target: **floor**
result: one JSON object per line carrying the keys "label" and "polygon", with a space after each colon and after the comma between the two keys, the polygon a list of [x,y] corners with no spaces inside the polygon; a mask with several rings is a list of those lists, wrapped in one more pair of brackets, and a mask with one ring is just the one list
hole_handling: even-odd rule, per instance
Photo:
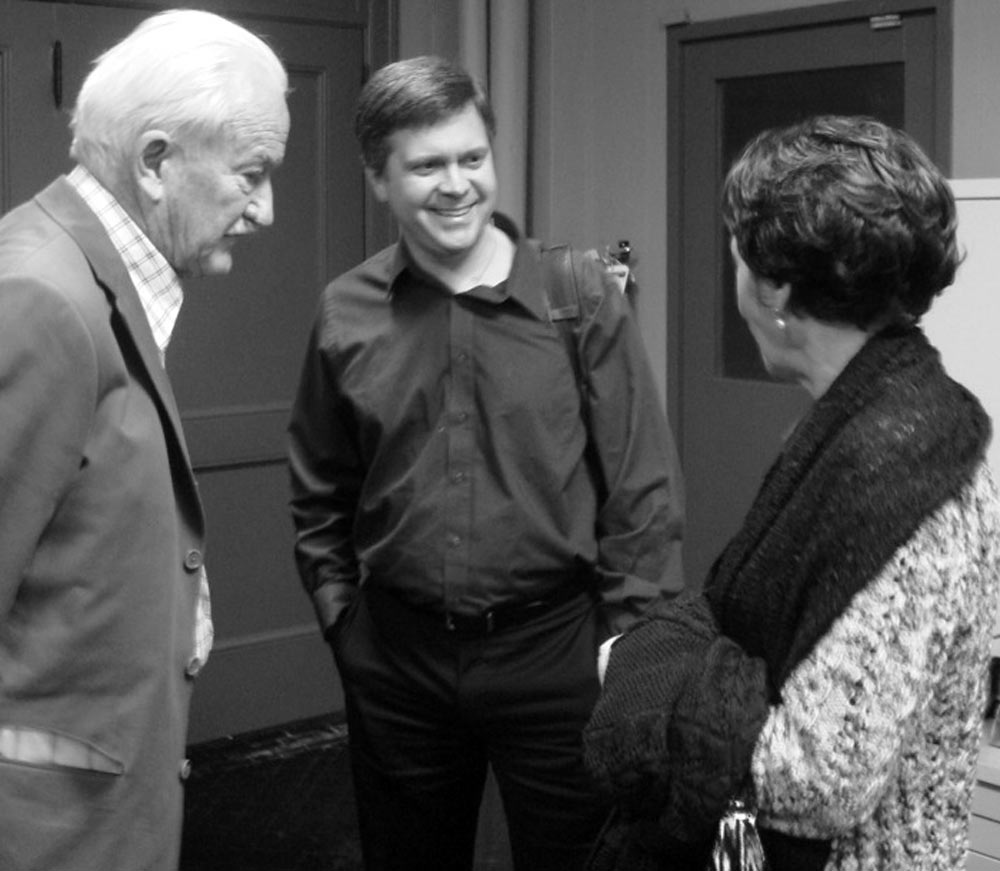
{"label": "floor", "polygon": [[330,719],[322,718],[285,727],[212,742],[189,748],[192,770],[186,785],[185,822],[180,871],[359,871],[362,867],[348,757],[346,727]]}
{"label": "floor", "polygon": [[[336,718],[323,717],[189,747],[192,770],[186,784],[184,835],[180,871],[363,871],[348,756],[346,727]],[[509,871],[512,867],[502,808],[494,780],[489,779],[480,814],[475,871]]]}

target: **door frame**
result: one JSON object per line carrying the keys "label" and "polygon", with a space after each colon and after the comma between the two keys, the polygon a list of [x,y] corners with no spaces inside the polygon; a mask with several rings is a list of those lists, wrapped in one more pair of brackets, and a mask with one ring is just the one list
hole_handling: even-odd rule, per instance
{"label": "door frame", "polygon": [[[921,12],[934,12],[936,64],[934,138],[935,160],[945,174],[950,175],[952,139],[952,0],[846,0],[830,4],[749,15],[704,22],[675,24],[667,27],[667,261],[667,405],[669,417],[678,433],[683,430],[683,317],[682,289],[685,284],[685,266],[683,260],[683,187],[682,183],[683,113],[685,93],[684,74],[685,47],[708,40],[812,27],[837,22],[869,19],[875,16]],[[683,443],[678,445],[683,462]]]}

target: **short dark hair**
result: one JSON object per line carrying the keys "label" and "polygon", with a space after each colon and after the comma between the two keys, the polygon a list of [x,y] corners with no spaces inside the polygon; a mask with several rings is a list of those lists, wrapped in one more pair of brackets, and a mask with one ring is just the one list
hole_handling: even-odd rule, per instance
{"label": "short dark hair", "polygon": [[387,138],[397,130],[431,126],[461,111],[471,103],[478,110],[491,140],[495,133],[495,118],[487,96],[479,84],[461,67],[445,59],[434,56],[421,56],[391,63],[377,70],[363,87],[359,97],[355,117],[355,134],[361,147],[364,165],[377,174],[382,174],[389,152]]}
{"label": "short dark hair", "polygon": [[914,323],[927,311],[934,297],[953,282],[961,258],[956,239],[957,217],[953,195],[944,177],[911,137],[872,118],[860,116],[818,116],[791,126],[762,132],[747,145],[729,171],[723,187],[723,218],[743,259],[754,274],[791,287],[789,308],[827,322],[849,323],[862,328],[891,323]]}

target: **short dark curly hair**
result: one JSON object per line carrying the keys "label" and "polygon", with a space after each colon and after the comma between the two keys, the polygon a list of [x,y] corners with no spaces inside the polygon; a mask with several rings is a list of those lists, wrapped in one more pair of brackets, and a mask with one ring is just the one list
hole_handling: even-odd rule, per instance
{"label": "short dark curly hair", "polygon": [[458,113],[471,103],[479,112],[491,141],[495,134],[495,116],[485,91],[463,68],[444,58],[433,56],[420,56],[391,63],[377,70],[364,85],[358,99],[355,116],[354,131],[360,145],[365,166],[377,175],[382,173],[389,154],[388,137],[397,130],[432,126]]}
{"label": "short dark curly hair", "polygon": [[956,240],[957,216],[953,195],[944,177],[911,137],[872,118],[860,116],[817,116],[791,126],[762,132],[746,146],[729,171],[723,187],[723,219],[744,261],[756,275],[791,287],[789,309],[825,321],[862,327],[914,323],[927,311],[934,297],[952,283],[962,258]]}

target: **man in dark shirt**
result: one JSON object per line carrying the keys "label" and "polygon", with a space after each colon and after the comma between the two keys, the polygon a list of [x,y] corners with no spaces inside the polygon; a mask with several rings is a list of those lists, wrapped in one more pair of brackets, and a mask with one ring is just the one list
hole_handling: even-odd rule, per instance
{"label": "man in dark shirt", "polygon": [[471,869],[478,808],[489,763],[501,789],[516,866],[534,871],[581,868],[606,811],[581,764],[581,732],[599,692],[597,649],[666,593],[681,589],[682,492],[674,446],[627,301],[603,281],[597,264],[576,258],[582,297],[599,301],[583,310],[578,328],[587,386],[579,381],[566,339],[550,317],[551,275],[537,249],[495,210],[496,184],[492,155],[493,115],[484,94],[463,70],[435,57],[391,63],[374,75],[362,91],[355,123],[370,183],[397,220],[402,239],[331,283],[322,296],[290,425],[290,450],[297,563],[342,676],[365,861],[368,869]]}

